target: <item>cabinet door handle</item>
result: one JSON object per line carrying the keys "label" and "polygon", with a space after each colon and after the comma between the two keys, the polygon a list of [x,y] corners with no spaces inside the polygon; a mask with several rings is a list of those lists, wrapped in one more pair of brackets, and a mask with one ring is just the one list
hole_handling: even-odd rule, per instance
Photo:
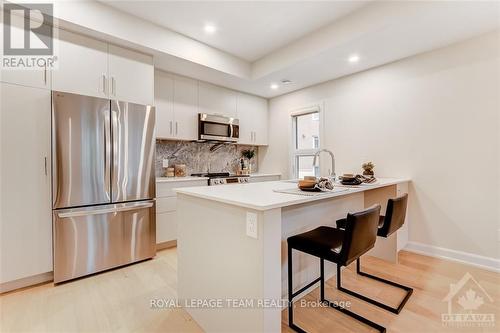
{"label": "cabinet door handle", "polygon": [[116,81],[114,77],[111,77],[112,88],[112,92],[113,96],[116,96]]}
{"label": "cabinet door handle", "polygon": [[45,64],[44,69],[43,79],[44,85],[47,85],[47,68]]}
{"label": "cabinet door handle", "polygon": [[44,157],[44,172],[46,176],[48,175],[47,162],[47,157]]}
{"label": "cabinet door handle", "polygon": [[254,133],[254,142],[258,141],[256,139],[256,132],[252,132]]}
{"label": "cabinet door handle", "polygon": [[171,121],[169,122],[170,130],[170,134],[172,135],[173,126],[173,122]]}
{"label": "cabinet door handle", "polygon": [[106,75],[104,74],[102,74],[102,90],[103,94],[106,94]]}
{"label": "cabinet door handle", "polygon": [[179,134],[178,133],[178,122],[176,122],[175,125],[175,135]]}

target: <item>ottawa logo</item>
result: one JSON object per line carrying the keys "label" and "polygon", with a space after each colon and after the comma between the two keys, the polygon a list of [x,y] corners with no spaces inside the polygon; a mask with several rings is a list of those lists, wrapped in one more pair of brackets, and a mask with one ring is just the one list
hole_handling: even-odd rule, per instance
{"label": "ottawa logo", "polygon": [[485,303],[489,304],[493,303],[493,299],[479,283],[475,279],[470,273],[466,273],[456,284],[450,284],[450,291],[442,301],[448,303],[448,313],[442,314],[442,320],[443,326],[452,327],[495,327],[495,315],[492,313],[487,313],[479,310]]}

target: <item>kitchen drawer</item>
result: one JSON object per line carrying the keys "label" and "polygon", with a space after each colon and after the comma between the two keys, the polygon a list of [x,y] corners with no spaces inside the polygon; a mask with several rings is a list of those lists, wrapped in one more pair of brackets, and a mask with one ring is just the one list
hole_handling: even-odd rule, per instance
{"label": "kitchen drawer", "polygon": [[177,211],[169,212],[160,213],[156,214],[156,242],[157,244],[169,241],[176,240],[177,238],[177,223],[176,219]]}
{"label": "kitchen drawer", "polygon": [[176,202],[177,198],[175,197],[163,197],[161,198],[157,198],[156,203],[156,213],[162,213],[166,212],[175,211],[176,209]]}
{"label": "kitchen drawer", "polygon": [[179,181],[165,182],[156,182],[156,198],[169,197],[176,196],[176,193],[172,190],[176,188],[187,187],[202,186],[206,186],[209,184],[206,179],[200,180]]}

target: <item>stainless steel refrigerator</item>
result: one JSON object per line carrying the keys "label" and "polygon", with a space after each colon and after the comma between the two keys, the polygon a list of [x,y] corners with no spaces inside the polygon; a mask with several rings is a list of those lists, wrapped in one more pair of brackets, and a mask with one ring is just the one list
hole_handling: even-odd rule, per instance
{"label": "stainless steel refrigerator", "polygon": [[52,177],[54,277],[56,283],[153,257],[156,252],[155,188],[154,160],[155,148],[155,107],[55,91],[52,94]]}

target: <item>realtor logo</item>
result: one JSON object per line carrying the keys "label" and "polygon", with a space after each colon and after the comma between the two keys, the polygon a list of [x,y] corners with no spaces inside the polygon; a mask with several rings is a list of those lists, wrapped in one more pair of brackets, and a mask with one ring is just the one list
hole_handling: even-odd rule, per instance
{"label": "realtor logo", "polygon": [[481,313],[480,308],[486,303],[493,303],[493,300],[483,287],[478,283],[470,273],[466,273],[456,284],[450,284],[450,291],[442,301],[448,303],[448,313],[442,315],[442,320],[443,326],[452,327],[491,327],[495,326],[495,315],[492,313]]}
{"label": "realtor logo", "polygon": [[[3,30],[4,48],[4,55],[16,56],[23,55],[40,55],[42,56],[53,55],[53,4],[33,3],[25,3],[21,4],[6,3],[3,8],[4,32]],[[13,21],[14,15],[23,20],[21,29],[23,33],[22,40],[17,40],[14,44],[13,31],[14,26]],[[37,20],[32,19],[37,17]]]}

